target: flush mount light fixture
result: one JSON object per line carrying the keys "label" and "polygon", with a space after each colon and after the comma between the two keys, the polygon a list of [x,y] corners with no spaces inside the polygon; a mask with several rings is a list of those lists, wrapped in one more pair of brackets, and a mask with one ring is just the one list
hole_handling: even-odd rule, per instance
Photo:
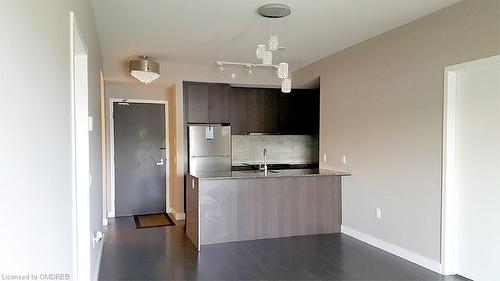
{"label": "flush mount light fixture", "polygon": [[148,84],[159,78],[160,74],[160,68],[158,63],[152,60],[147,56],[140,56],[139,59],[129,61],[129,72],[133,77],[137,79],[144,84]]}

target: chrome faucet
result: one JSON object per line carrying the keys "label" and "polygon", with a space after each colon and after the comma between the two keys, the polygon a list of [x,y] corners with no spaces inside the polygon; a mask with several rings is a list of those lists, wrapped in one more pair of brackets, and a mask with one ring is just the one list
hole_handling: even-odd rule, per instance
{"label": "chrome faucet", "polygon": [[267,176],[268,172],[267,161],[267,149],[264,148],[263,150],[263,154],[264,160],[263,167],[261,163],[261,165],[259,165],[259,170],[264,171],[265,176]]}

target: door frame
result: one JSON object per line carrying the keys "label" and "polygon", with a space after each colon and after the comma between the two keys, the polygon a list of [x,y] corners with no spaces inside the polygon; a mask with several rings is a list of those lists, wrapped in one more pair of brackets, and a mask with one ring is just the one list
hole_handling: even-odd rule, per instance
{"label": "door frame", "polygon": [[89,91],[88,86],[89,79],[88,70],[89,66],[88,59],[88,50],[81,32],[74,12],[70,11],[69,15],[70,21],[70,69],[71,123],[71,145],[72,159],[71,163],[72,179],[72,222],[73,234],[73,272],[77,280],[91,280],[91,254],[90,250],[92,246],[91,241],[92,238],[90,225],[91,221],[90,214],[90,189],[91,185],[90,176],[90,150],[88,104]]}
{"label": "door frame", "polygon": [[446,67],[444,68],[444,88],[443,111],[443,131],[442,164],[442,197],[441,220],[441,273],[445,275],[456,274],[455,244],[456,214],[456,203],[455,166],[455,135],[456,121],[455,117],[456,111],[457,79],[457,73],[461,71],[492,66],[500,64],[500,55],[489,57]]}
{"label": "door frame", "polygon": [[166,204],[165,208],[167,213],[171,213],[171,204],[170,200],[171,196],[170,179],[170,163],[169,154],[170,150],[169,143],[169,112],[168,101],[164,100],[150,100],[140,99],[118,98],[109,98],[109,126],[110,154],[110,203],[108,217],[115,217],[115,177],[114,142],[114,131],[113,104],[116,102],[122,102],[152,104],[164,104],[165,122],[165,144],[166,148],[165,153],[165,165],[164,165],[166,174],[165,183]]}

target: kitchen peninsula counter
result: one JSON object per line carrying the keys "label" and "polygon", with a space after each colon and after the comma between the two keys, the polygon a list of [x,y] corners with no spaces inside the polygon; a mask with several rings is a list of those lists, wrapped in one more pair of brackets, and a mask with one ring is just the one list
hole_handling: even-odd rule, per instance
{"label": "kitchen peninsula counter", "polygon": [[283,170],[270,170],[267,175],[262,171],[254,170],[242,171],[220,172],[199,172],[190,175],[199,179],[231,179],[254,178],[273,178],[277,177],[316,176],[349,176],[352,174],[350,172],[340,171],[335,170],[317,169],[287,169]]}
{"label": "kitchen peninsula counter", "polygon": [[351,176],[348,172],[318,169],[295,169],[291,170],[272,170],[266,175],[261,171],[235,171],[223,173],[199,173],[186,175],[186,231],[189,238],[199,250],[202,245],[227,242],[314,234],[335,233],[340,232],[341,220],[341,184],[343,176]]}

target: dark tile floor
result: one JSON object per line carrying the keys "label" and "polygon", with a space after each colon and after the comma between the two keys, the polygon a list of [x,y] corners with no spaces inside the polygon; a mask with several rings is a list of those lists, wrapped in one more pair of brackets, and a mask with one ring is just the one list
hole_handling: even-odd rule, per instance
{"label": "dark tile floor", "polygon": [[141,229],[136,229],[132,217],[113,219],[108,227],[100,271],[100,280],[306,280],[464,280],[455,276],[441,276],[433,272],[345,235],[341,234],[330,234],[236,242],[204,246],[199,254],[185,235],[183,221],[176,221],[177,226]]}

